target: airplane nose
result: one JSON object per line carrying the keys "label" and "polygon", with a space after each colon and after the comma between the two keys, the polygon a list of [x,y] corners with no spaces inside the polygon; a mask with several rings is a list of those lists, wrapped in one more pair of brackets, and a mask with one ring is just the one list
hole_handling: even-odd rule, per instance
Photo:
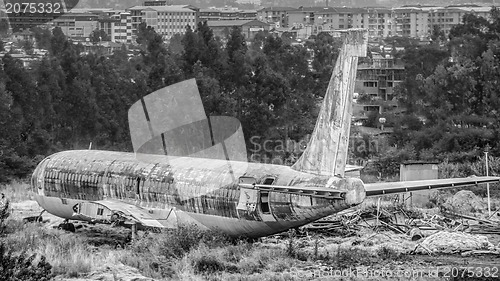
{"label": "airplane nose", "polygon": [[348,178],[346,184],[347,189],[348,191],[345,195],[345,203],[350,206],[353,206],[358,205],[363,202],[366,196],[366,191],[364,187],[364,183],[359,179],[355,178]]}

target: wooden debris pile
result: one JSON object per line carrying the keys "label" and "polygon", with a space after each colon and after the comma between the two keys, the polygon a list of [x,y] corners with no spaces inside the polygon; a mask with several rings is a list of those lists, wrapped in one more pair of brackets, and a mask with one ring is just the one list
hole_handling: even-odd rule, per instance
{"label": "wooden debris pile", "polygon": [[353,235],[363,228],[368,228],[375,231],[386,230],[401,234],[406,234],[419,239],[435,233],[439,231],[466,232],[478,234],[500,234],[500,222],[492,220],[491,218],[480,218],[470,215],[465,215],[441,208],[440,212],[428,213],[417,209],[409,209],[401,205],[388,208],[382,208],[377,206],[354,210],[348,210],[312,223],[303,227],[303,230],[325,234],[347,236]]}

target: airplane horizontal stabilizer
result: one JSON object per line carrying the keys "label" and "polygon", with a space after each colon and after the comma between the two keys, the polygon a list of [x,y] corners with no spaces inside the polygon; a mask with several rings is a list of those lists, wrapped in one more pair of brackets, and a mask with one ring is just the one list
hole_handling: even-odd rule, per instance
{"label": "airplane horizontal stabilizer", "polygon": [[365,184],[366,196],[376,196],[380,195],[402,193],[421,190],[446,188],[461,187],[473,185],[477,185],[483,183],[487,183],[500,182],[500,177],[469,177],[467,178],[455,178],[447,179],[425,180],[412,181],[392,182],[385,182]]}
{"label": "airplane horizontal stabilizer", "polygon": [[298,195],[302,195],[315,197],[336,200],[343,200],[347,191],[343,190],[339,190],[328,188],[315,188],[307,187],[285,186],[270,185],[258,184],[239,184],[240,187],[245,188],[258,190],[263,191],[270,191],[291,194]]}

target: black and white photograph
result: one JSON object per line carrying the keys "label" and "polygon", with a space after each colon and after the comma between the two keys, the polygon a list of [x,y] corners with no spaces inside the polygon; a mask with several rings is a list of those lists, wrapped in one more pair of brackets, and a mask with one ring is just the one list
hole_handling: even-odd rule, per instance
{"label": "black and white photograph", "polygon": [[196,280],[223,281],[356,280],[500,280],[500,9],[495,0],[117,0],[0,0],[0,281],[111,281]]}

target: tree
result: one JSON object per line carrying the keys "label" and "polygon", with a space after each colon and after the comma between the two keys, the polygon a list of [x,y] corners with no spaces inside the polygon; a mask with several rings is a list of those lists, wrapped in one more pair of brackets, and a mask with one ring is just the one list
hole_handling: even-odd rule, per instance
{"label": "tree", "polygon": [[89,38],[92,43],[95,44],[99,43],[103,41],[110,41],[110,39],[107,33],[103,30],[99,29],[96,29],[90,33]]}
{"label": "tree", "polygon": [[68,42],[67,41],[66,37],[60,27],[55,27],[52,31],[52,35],[53,35],[50,40],[50,50],[49,50],[52,55],[57,56],[61,54],[64,49],[65,49]]}
{"label": "tree", "polygon": [[8,19],[4,18],[1,18],[0,21],[0,35],[6,35],[9,29],[9,24]]}
{"label": "tree", "polygon": [[202,22],[204,23],[199,22],[197,28],[196,32],[198,36],[198,40],[200,57],[201,62],[205,65],[211,67],[215,67],[219,60],[220,56],[219,51],[220,47],[217,43],[213,35],[212,29],[208,26],[207,21]]}
{"label": "tree", "polygon": [[183,38],[179,33],[175,33],[171,38],[169,42],[169,52],[175,55],[181,55],[184,49],[183,50],[182,38]]}
{"label": "tree", "polygon": [[186,73],[192,73],[192,69],[194,64],[199,60],[200,56],[199,43],[199,39],[197,34],[192,30],[190,26],[186,26],[186,31],[182,40],[183,49],[182,58],[185,64],[184,69]]}
{"label": "tree", "polygon": [[233,27],[225,48],[223,56],[224,56],[224,68],[221,75],[221,87],[224,92],[233,97],[230,97],[237,101],[235,110],[238,120],[242,117],[246,94],[250,91],[252,86],[250,83],[251,70],[246,57],[247,48],[245,40],[240,28],[236,27]]}
{"label": "tree", "polygon": [[32,55],[34,50],[34,44],[32,40],[28,39],[25,39],[21,41],[21,45],[24,50],[28,55]]}
{"label": "tree", "polygon": [[153,27],[145,25],[147,23],[141,23],[138,27],[136,40],[141,46],[141,51],[145,59],[145,63],[148,64],[155,63],[157,60],[159,55],[161,54],[165,55],[167,52],[166,48],[164,45],[162,37],[155,31]]}
{"label": "tree", "polygon": [[446,39],[445,36],[445,34],[438,25],[434,25],[432,31],[431,35],[431,39],[433,42],[434,43],[438,43],[438,44]]}
{"label": "tree", "polygon": [[45,28],[38,27],[34,27],[30,29],[33,32],[37,47],[37,48],[41,49],[50,50],[51,46],[51,42],[52,34],[50,30]]}

